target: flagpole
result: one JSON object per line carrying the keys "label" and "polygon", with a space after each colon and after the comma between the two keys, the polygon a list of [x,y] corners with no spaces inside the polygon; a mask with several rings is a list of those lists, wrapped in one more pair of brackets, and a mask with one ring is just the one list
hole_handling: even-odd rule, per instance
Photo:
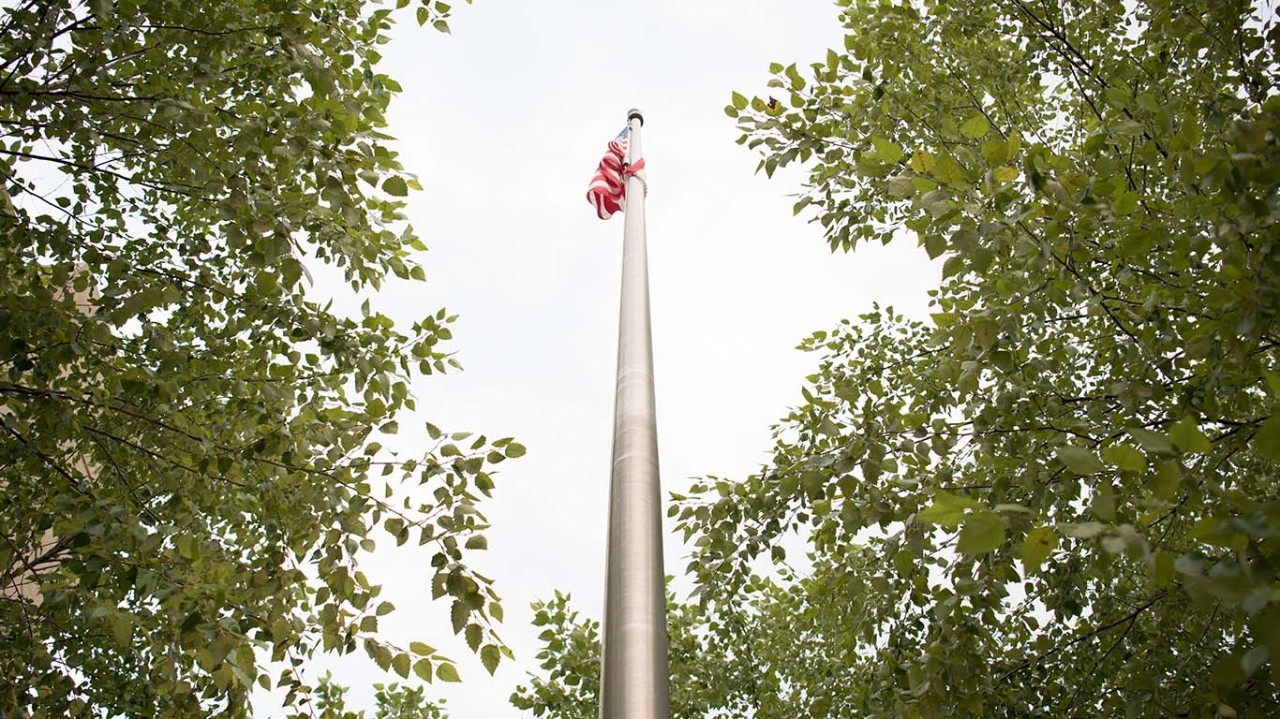
{"label": "flagpole", "polygon": [[[656,426],[644,208],[646,187],[642,177],[627,175],[623,259],[610,502],[600,700],[600,719],[668,719],[669,697],[661,505]],[[643,118],[638,109],[628,112],[630,165],[643,158],[640,134]]]}

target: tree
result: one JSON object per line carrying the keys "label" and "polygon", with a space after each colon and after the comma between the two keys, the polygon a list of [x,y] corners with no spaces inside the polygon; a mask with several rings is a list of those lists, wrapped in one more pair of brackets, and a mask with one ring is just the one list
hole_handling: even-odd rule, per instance
{"label": "tree", "polygon": [[[375,684],[376,719],[445,719],[444,699],[434,703],[428,702],[421,686],[412,687],[402,686],[394,682],[389,685]],[[365,719],[366,715],[363,711],[355,712],[347,710],[345,698],[348,688],[334,683],[330,673],[320,679],[316,691],[318,719]]]}
{"label": "tree", "polygon": [[[452,316],[440,309],[405,328],[366,304],[360,317],[334,310],[332,290],[310,286],[308,268],[333,267],[359,296],[391,278],[422,280],[411,254],[426,249],[402,220],[403,197],[417,185],[385,144],[384,110],[399,86],[375,68],[394,12],[375,3],[151,0],[22,0],[7,4],[0,37],[0,424],[0,714],[7,716],[244,716],[253,687],[286,688],[291,703],[304,705],[309,686],[297,669],[314,653],[366,651],[384,670],[457,681],[457,667],[422,642],[398,648],[377,637],[378,619],[392,608],[355,565],[379,525],[399,545],[411,539],[437,548],[428,577],[433,597],[453,600],[452,622],[491,672],[506,649],[492,632],[502,610],[488,580],[464,564],[465,550],[483,550],[485,522],[475,503],[493,487],[488,465],[524,453],[511,439],[490,441],[427,427],[432,440],[419,456],[397,457],[382,449],[377,435],[397,432],[396,415],[414,407],[409,380],[456,364],[445,348]],[[418,22],[445,29],[446,3],[423,0],[416,9]]]}
{"label": "tree", "polygon": [[809,177],[795,208],[820,223],[833,250],[854,250],[860,241],[916,241],[941,262],[943,279],[926,322],[879,307],[803,343],[821,357],[798,406],[776,427],[773,460],[742,482],[708,477],[673,509],[695,550],[691,567],[706,602],[731,608],[758,591],[751,562],[765,555],[784,565],[789,534],[800,533],[811,565],[786,590],[801,599],[788,641],[827,648],[839,661],[787,676],[798,712],[819,716],[1272,716],[1280,712],[1280,420],[1277,312],[1280,308],[1280,98],[1276,94],[1280,30],[1271,3],[1076,0],[1072,2],[843,2],[844,48],[808,68],[773,65],[773,97],[734,94],[729,108],[766,173],[799,162]]}
{"label": "tree", "polygon": [[[600,662],[601,651],[599,622],[582,616],[572,605],[568,595],[557,592],[552,600],[534,602],[534,626],[544,627],[539,639],[543,646],[537,653],[540,673],[531,675],[528,685],[518,686],[510,699],[513,706],[535,717],[557,719],[592,719],[599,716]],[[747,716],[755,707],[755,695],[749,691],[754,679],[743,675],[746,667],[722,641],[725,633],[719,632],[721,619],[697,603],[679,603],[668,591],[667,608],[671,694],[671,716],[677,719],[695,719],[727,711],[726,716]]]}

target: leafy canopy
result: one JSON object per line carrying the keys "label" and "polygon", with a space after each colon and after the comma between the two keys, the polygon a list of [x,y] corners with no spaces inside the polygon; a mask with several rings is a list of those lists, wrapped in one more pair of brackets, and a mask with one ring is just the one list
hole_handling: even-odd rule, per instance
{"label": "leafy canopy", "polygon": [[839,660],[782,671],[790,715],[889,716],[1271,716],[1280,711],[1280,412],[1280,294],[1280,97],[1276,96],[1280,26],[1270,3],[1077,0],[1062,3],[841,1],[845,44],[808,68],[773,65],[772,96],[733,95],[729,107],[766,172],[800,162],[809,178],[795,208],[822,225],[832,249],[853,250],[861,241],[916,241],[941,264],[943,280],[927,322],[878,308],[802,343],[821,358],[797,406],[777,428],[774,457],[760,473],[741,481],[707,478],[673,509],[695,549],[691,568],[704,599],[728,613],[755,599],[780,607],[751,569],[761,555],[783,566],[791,531],[805,540],[808,568],[788,586],[796,623],[772,637]]}
{"label": "leafy canopy", "polygon": [[[306,281],[306,265],[334,267],[356,293],[379,288],[388,278],[423,279],[410,254],[426,249],[402,220],[403,197],[418,185],[386,146],[384,111],[399,85],[375,69],[394,11],[377,3],[252,0],[29,0],[8,3],[0,22],[0,353],[0,691],[0,715],[190,717],[213,711],[244,717],[252,687],[283,688],[293,705],[304,705],[309,687],[297,670],[314,652],[366,651],[384,670],[456,682],[457,666],[422,642],[398,648],[377,637],[379,618],[393,609],[355,565],[379,525],[399,545],[411,539],[436,548],[427,576],[433,596],[453,601],[452,623],[491,672],[506,651],[491,627],[503,614],[488,580],[464,564],[464,551],[485,549],[484,520],[475,502],[493,488],[488,466],[524,452],[518,443],[429,430],[431,439],[416,456],[396,457],[382,450],[376,435],[397,432],[396,414],[414,408],[410,378],[447,370],[451,315],[439,309],[404,328],[366,304],[362,316],[346,316]],[[448,4],[422,0],[416,20],[444,30]]]}

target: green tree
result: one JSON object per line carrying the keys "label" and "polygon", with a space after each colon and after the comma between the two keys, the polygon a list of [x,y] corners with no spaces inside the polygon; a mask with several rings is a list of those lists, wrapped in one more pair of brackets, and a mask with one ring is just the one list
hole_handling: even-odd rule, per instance
{"label": "green tree", "polygon": [[[464,564],[464,551],[486,547],[476,501],[492,489],[489,465],[524,452],[515,442],[431,432],[420,454],[400,458],[380,448],[379,435],[397,432],[396,414],[414,408],[410,378],[447,370],[451,317],[440,309],[404,328],[368,306],[356,317],[332,309],[335,293],[309,286],[307,266],[333,268],[357,294],[376,290],[386,279],[422,280],[411,254],[426,249],[402,220],[403,197],[417,184],[385,145],[384,112],[398,85],[375,68],[394,10],[367,2],[248,0],[21,0],[6,4],[0,28],[0,408],[0,715],[190,717],[215,711],[243,717],[254,686],[285,689],[291,703],[303,705],[310,688],[298,670],[315,652],[367,652],[384,670],[457,681],[456,665],[423,643],[394,647],[377,636],[379,618],[393,609],[355,565],[379,526],[399,545],[411,539],[437,548],[426,577],[433,597],[453,601],[452,623],[491,672],[505,650],[491,628],[502,615],[489,581]],[[424,0],[416,8],[418,22],[445,29],[446,3]]]}
{"label": "green tree", "polygon": [[[541,646],[535,657],[539,660],[539,673],[531,675],[528,684],[519,686],[510,698],[512,705],[534,717],[556,719],[595,719],[599,714],[600,664],[600,623],[582,616],[572,605],[568,595],[557,592],[551,601],[533,603],[534,625],[543,628],[539,638]],[[736,655],[723,641],[731,632],[721,631],[721,617],[699,603],[679,603],[668,593],[669,672],[671,687],[671,716],[677,719],[695,719],[726,711],[728,716],[748,716],[755,705],[750,680],[744,678],[744,662],[735,660],[735,656],[747,656],[739,647]]]}
{"label": "green tree", "polygon": [[737,482],[710,477],[674,509],[695,550],[692,567],[706,600],[731,606],[752,592],[755,558],[785,562],[785,536],[801,533],[811,567],[787,589],[802,596],[791,641],[828,647],[841,661],[789,690],[812,716],[1274,716],[1280,712],[1280,418],[1277,313],[1280,308],[1280,97],[1276,97],[1280,32],[1272,4],[1201,0],[926,2],[842,1],[845,45],[809,67],[773,65],[772,97],[734,94],[729,108],[767,172],[798,162],[809,177],[795,211],[812,213],[833,249],[854,250],[860,241],[917,241],[942,267],[927,322],[879,308],[803,342],[821,358],[799,405],[777,426],[774,457],[760,473]]}
{"label": "green tree", "polygon": [[[427,701],[422,686],[408,687],[394,682],[388,685],[374,684],[376,706],[375,719],[445,719],[447,715],[444,708],[444,699],[434,703]],[[320,681],[316,689],[316,719],[366,719],[365,712],[347,710],[345,696],[349,688],[333,683],[331,674],[326,674]]]}

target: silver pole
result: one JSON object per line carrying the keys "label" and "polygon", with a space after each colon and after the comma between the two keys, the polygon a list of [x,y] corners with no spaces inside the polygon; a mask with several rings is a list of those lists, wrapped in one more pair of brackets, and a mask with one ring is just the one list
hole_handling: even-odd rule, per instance
{"label": "silver pole", "polygon": [[[669,697],[660,486],[657,444],[644,211],[645,187],[642,179],[632,176],[627,179],[624,233],[623,263],[607,561],[607,573],[602,651],[600,719],[668,719]],[[644,118],[633,108],[629,113],[629,163],[642,159],[640,131]]]}

